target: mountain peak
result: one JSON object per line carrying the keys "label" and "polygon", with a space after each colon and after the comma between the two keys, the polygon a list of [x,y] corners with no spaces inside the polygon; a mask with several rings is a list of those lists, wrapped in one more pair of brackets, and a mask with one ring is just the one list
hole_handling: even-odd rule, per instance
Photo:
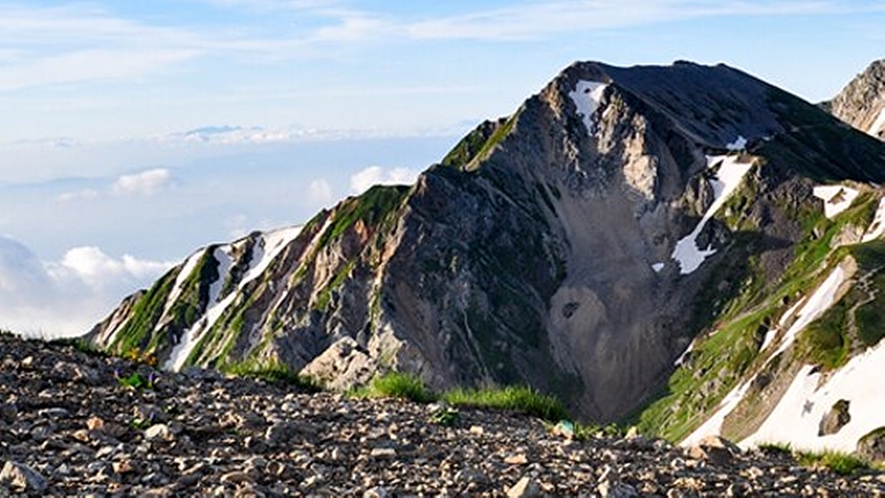
{"label": "mountain peak", "polygon": [[[565,69],[510,116],[480,124],[410,188],[378,187],[320,214],[278,245],[252,238],[249,243],[208,247],[171,271],[149,291],[132,299],[91,334],[97,344],[123,353],[129,347],[149,350],[176,368],[197,365],[235,371],[245,364],[282,364],[339,388],[364,382],[377,373],[398,369],[414,373],[433,387],[524,384],[558,395],[586,419],[614,421],[641,407],[659,392],[677,360],[697,334],[713,331],[720,323],[765,308],[767,321],[784,305],[781,280],[793,278],[796,264],[810,272],[801,276],[813,282],[822,260],[796,262],[809,241],[862,238],[881,194],[866,183],[885,180],[884,145],[851,129],[817,107],[734,68],[681,62],[668,66],[617,67],[599,62],[576,62]],[[829,251],[829,242],[824,244],[808,258]],[[848,209],[836,215],[827,203]],[[834,187],[817,198],[821,184]]]}
{"label": "mountain peak", "polygon": [[839,118],[858,129],[876,138],[885,139],[885,59],[872,62],[863,72],[858,75],[832,100],[824,103],[823,106]]}

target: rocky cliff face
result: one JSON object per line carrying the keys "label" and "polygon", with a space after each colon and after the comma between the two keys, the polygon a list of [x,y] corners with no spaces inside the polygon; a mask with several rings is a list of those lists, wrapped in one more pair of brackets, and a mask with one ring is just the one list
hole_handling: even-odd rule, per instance
{"label": "rocky cliff face", "polygon": [[858,129],[880,139],[885,139],[885,60],[874,61],[863,73],[858,75],[832,100],[824,103],[824,107],[836,116]]}
{"label": "rocky cliff face", "polygon": [[[559,395],[584,417],[602,421],[618,419],[662,395],[677,360],[696,335],[755,312],[802,265],[820,266],[801,259],[810,240],[828,240],[835,225],[824,216],[824,208],[845,198],[840,188],[823,200],[815,196],[816,185],[848,185],[859,194],[851,225],[839,238],[862,237],[881,193],[869,184],[885,180],[885,145],[849,128],[816,107],[730,67],[677,63],[672,66],[620,68],[598,63],[574,63],[508,118],[482,123],[411,187],[377,187],[319,214],[300,229],[252,235],[236,242],[201,249],[143,293],[132,297],[88,335],[97,345],[120,353],[135,348],[152,352],[171,370],[197,364],[226,370],[245,365],[279,363],[338,387],[363,382],[379,371],[394,369],[415,372],[433,387],[522,383]],[[709,393],[713,400],[746,369],[742,355],[757,356],[761,344],[738,348],[719,360],[736,368]],[[772,304],[766,315],[739,323],[741,338],[781,309]],[[795,292],[778,295],[777,306],[792,305]]]}

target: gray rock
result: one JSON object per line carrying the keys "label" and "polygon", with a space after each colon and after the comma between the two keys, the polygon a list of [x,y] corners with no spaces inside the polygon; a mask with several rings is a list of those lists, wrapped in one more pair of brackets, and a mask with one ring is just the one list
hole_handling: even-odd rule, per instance
{"label": "gray rock", "polygon": [[387,489],[381,486],[376,486],[369,489],[364,492],[363,498],[390,498],[391,494],[387,490]]}
{"label": "gray rock", "polygon": [[637,497],[638,494],[634,487],[621,481],[619,474],[611,466],[606,466],[603,470],[597,486],[597,491],[602,498],[630,498]]}
{"label": "gray rock", "polygon": [[859,456],[874,462],[885,462],[885,427],[880,427],[863,436],[858,440],[856,450]]}
{"label": "gray rock", "polygon": [[0,420],[1,420],[7,423],[12,423],[16,420],[18,412],[17,407],[15,403],[0,403]]}
{"label": "gray rock", "polygon": [[167,442],[175,440],[175,434],[170,426],[163,424],[156,424],[145,429],[144,434],[145,439],[149,441],[165,441]]}
{"label": "gray rock", "polygon": [[524,476],[515,484],[509,488],[506,493],[508,498],[533,498],[541,495],[541,489],[538,483],[530,477]]}
{"label": "gray rock", "polygon": [[460,470],[455,474],[454,479],[456,483],[464,484],[468,484],[472,483],[477,484],[486,484],[490,482],[488,476],[480,470],[469,467]]}
{"label": "gray rock", "polygon": [[687,449],[686,454],[692,458],[705,461],[720,467],[730,465],[733,461],[735,456],[741,453],[741,449],[729,441],[719,436],[707,436],[700,441],[695,445]]}
{"label": "gray rock", "polygon": [[824,436],[838,433],[840,429],[850,422],[851,416],[849,412],[850,404],[849,400],[839,399],[822,418],[820,422],[818,436]]}
{"label": "gray rock", "polygon": [[397,453],[394,448],[384,447],[374,448],[370,451],[370,456],[374,458],[385,459],[391,459],[397,457]]}
{"label": "gray rock", "polygon": [[49,485],[47,479],[37,472],[28,466],[14,461],[7,461],[0,472],[0,482],[20,491],[31,493],[40,493],[46,490]]}

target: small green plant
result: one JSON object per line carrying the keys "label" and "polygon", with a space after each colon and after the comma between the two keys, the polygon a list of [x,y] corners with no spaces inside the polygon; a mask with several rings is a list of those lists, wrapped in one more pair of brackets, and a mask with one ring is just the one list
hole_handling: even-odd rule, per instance
{"label": "small green plant", "polygon": [[825,467],[840,475],[852,475],[859,471],[871,469],[869,463],[862,459],[852,454],[835,451],[826,450],[821,452],[812,452],[800,451],[795,453],[798,463],[807,467]]}
{"label": "small green plant", "polygon": [[509,386],[502,389],[458,389],[445,393],[441,398],[451,405],[512,410],[550,421],[557,421],[570,418],[568,412],[560,401],[553,396],[541,393],[529,387],[523,386]]}
{"label": "small green plant", "polygon": [[134,430],[143,430],[148,428],[152,426],[153,422],[149,420],[137,418],[132,420],[129,424],[130,428]]}
{"label": "small green plant", "polygon": [[452,427],[458,424],[460,420],[460,413],[457,409],[446,406],[440,406],[431,413],[430,417],[430,421],[435,424],[447,427]]}
{"label": "small green plant", "polygon": [[119,371],[115,371],[115,376],[121,386],[137,390],[148,389],[153,389],[156,380],[156,376],[153,372],[148,376],[144,376],[141,372],[136,372],[129,375],[122,375]]}
{"label": "small green plant", "polygon": [[584,441],[594,438],[600,437],[613,438],[619,438],[624,436],[626,433],[622,426],[613,423],[605,425],[589,424],[590,425],[576,424],[575,431],[575,438],[579,440]]}
{"label": "small green plant", "polygon": [[366,386],[349,390],[347,394],[353,397],[384,398],[404,399],[420,403],[427,403],[435,401],[436,397],[424,384],[420,379],[413,375],[399,372],[393,372],[376,377]]}

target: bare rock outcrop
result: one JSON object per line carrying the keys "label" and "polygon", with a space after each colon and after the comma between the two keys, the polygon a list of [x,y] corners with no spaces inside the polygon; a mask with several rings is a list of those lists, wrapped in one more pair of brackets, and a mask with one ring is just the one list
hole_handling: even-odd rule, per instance
{"label": "bare rock outcrop", "polygon": [[880,139],[885,139],[885,60],[879,60],[870,64],[866,70],[854,78],[835,98],[823,104],[825,108],[844,121],[856,128],[870,135]]}

